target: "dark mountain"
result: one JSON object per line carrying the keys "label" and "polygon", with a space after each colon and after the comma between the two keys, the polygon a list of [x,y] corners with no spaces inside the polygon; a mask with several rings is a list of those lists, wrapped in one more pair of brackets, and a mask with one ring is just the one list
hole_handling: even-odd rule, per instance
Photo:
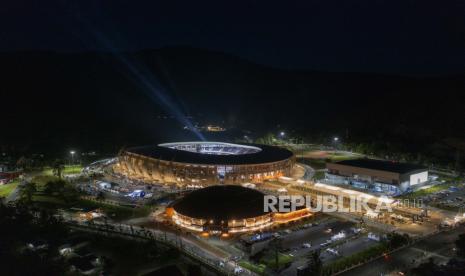
{"label": "dark mountain", "polygon": [[[257,135],[277,128],[292,129],[302,135],[313,136],[319,133],[349,134],[349,138],[356,141],[383,139],[387,141],[406,141],[410,144],[426,144],[450,138],[464,137],[465,116],[463,94],[465,84],[463,75],[417,77],[351,73],[337,73],[285,70],[267,67],[225,54],[190,48],[165,48],[131,53],[112,54],[95,52],[81,53],[32,52],[0,53],[0,85],[2,109],[0,143],[5,146],[20,146],[26,150],[48,149],[53,146],[58,150],[71,146],[108,151],[114,151],[124,145],[155,143],[161,141],[196,138],[181,129],[187,122],[184,116],[192,116],[194,122],[224,122],[226,126],[251,130]],[[166,115],[168,119],[159,119],[160,114]]]}

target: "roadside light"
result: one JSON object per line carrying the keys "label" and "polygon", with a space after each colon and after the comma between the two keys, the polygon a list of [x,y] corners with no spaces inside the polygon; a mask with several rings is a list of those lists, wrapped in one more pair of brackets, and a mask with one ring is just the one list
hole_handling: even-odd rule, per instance
{"label": "roadside light", "polygon": [[74,162],[74,156],[76,152],[73,150],[70,151],[72,162],[73,164]]}

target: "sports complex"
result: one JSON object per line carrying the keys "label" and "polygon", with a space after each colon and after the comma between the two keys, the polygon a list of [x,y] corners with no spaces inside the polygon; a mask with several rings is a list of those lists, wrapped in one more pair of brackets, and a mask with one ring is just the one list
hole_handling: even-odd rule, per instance
{"label": "sports complex", "polygon": [[183,185],[202,184],[208,185],[215,184],[238,184],[248,182],[261,182],[267,179],[273,179],[289,175],[295,162],[295,155],[287,149],[264,145],[223,143],[223,142],[197,142],[164,143],[160,145],[129,148],[122,151],[114,168],[115,172],[122,174],[129,178],[143,181],[149,183],[155,183]]}

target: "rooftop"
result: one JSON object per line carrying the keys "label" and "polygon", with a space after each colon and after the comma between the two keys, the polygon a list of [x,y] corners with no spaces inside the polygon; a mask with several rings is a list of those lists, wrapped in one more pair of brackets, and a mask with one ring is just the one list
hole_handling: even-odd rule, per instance
{"label": "rooftop", "polygon": [[[126,152],[150,157],[156,159],[175,162],[195,164],[216,165],[230,165],[253,164],[269,163],[276,162],[291,158],[293,154],[292,152],[286,149],[272,146],[262,145],[255,145],[249,144],[245,145],[239,144],[230,144],[218,142],[214,142],[217,144],[222,145],[229,150],[235,146],[239,149],[247,149],[239,154],[224,154],[223,150],[211,148],[209,153],[191,151],[177,147],[170,147],[169,144],[162,144],[154,146],[147,146],[130,148],[126,150]],[[220,153],[212,153],[211,150],[216,150]],[[192,142],[193,145],[201,144],[198,142]],[[213,142],[204,142],[203,144],[209,144]],[[183,144],[187,145],[190,143],[185,143]],[[182,143],[176,143],[179,145]]]}
{"label": "rooftop", "polygon": [[264,215],[264,194],[256,190],[234,185],[220,185],[216,186],[210,186],[202,189],[196,190],[188,194],[173,205],[175,211],[183,215],[194,218],[205,219],[223,220],[225,221],[235,219],[251,218]]}
{"label": "rooftop", "polygon": [[391,161],[362,158],[364,159],[359,159],[345,160],[334,163],[337,164],[348,166],[358,167],[375,170],[385,171],[397,173],[402,174],[412,172],[412,171],[427,170],[427,168],[423,166],[415,164],[403,163]]}

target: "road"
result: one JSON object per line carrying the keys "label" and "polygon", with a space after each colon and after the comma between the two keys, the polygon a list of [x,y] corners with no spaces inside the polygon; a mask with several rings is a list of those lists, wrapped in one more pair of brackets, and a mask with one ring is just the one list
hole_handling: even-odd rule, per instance
{"label": "road", "polygon": [[5,199],[5,203],[13,202],[18,200],[20,195],[20,189],[27,183],[26,180],[22,180],[19,184]]}
{"label": "road", "polygon": [[419,263],[427,261],[430,257],[434,259],[436,263],[446,263],[455,253],[454,249],[455,245],[454,243],[458,236],[459,235],[465,233],[465,226],[462,225],[452,230],[433,235],[414,244],[406,248],[400,250],[394,253],[387,258],[381,258],[358,267],[340,275],[352,276],[367,275],[386,275],[390,273],[402,271],[403,272],[409,268],[416,267]]}
{"label": "road", "polygon": [[311,181],[315,173],[315,170],[313,168],[308,165],[301,163],[298,164],[303,167],[305,170],[304,176],[301,178],[304,180]]}
{"label": "road", "polygon": [[[170,244],[188,255],[209,266],[214,267],[218,270],[228,274],[232,273],[237,266],[235,262],[231,260],[231,256],[227,253],[216,248],[203,241],[198,237],[190,235],[180,235],[169,232],[163,232],[163,231],[122,224],[107,222],[108,229],[104,222],[95,222],[91,225],[73,220],[65,214],[64,219],[73,225],[90,230],[100,228],[98,231],[119,233],[125,235],[131,238],[131,236],[138,236],[142,238],[147,238],[150,234],[158,241]],[[252,272],[244,269],[240,275],[256,275]],[[220,265],[221,262],[224,265]]]}
{"label": "road", "polygon": [[[308,255],[311,251],[318,250],[322,250],[332,246],[330,245],[320,245],[328,241],[333,236],[341,231],[347,232],[347,239],[354,235],[350,229],[356,225],[353,222],[337,220],[333,218],[329,218],[326,222],[321,222],[318,226],[314,226],[307,229],[300,230],[287,235],[282,238],[282,248],[290,250],[288,253],[294,255],[294,261],[289,268],[288,268],[281,273],[283,275],[287,275],[292,276],[296,275],[298,267],[306,265],[308,259]],[[330,261],[337,257],[323,251],[322,253],[323,261]],[[364,248],[360,246],[361,243],[356,245],[352,248],[347,250],[360,250]],[[303,248],[302,243],[311,243],[311,248]],[[331,228],[331,232],[327,230]]]}

